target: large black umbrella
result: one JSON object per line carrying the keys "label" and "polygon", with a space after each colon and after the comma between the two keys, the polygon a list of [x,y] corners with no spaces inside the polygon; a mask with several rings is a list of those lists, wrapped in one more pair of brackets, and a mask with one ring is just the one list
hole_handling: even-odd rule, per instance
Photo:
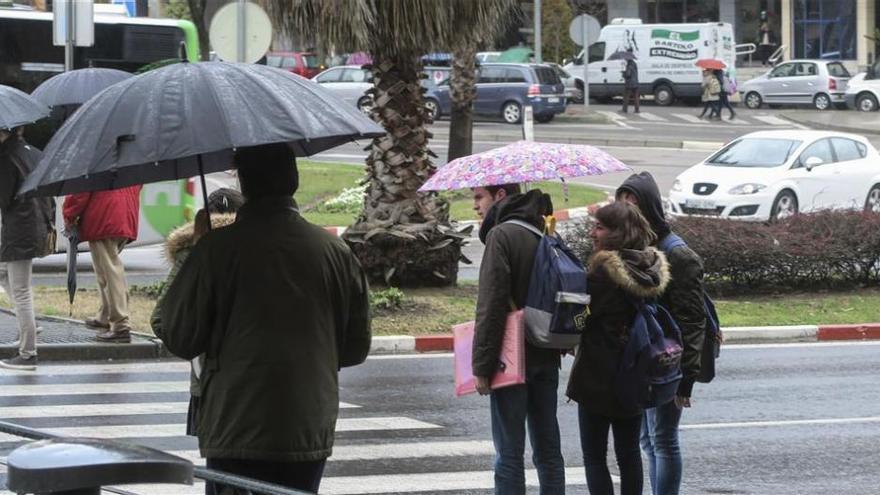
{"label": "large black umbrella", "polygon": [[31,96],[45,105],[51,107],[81,105],[108,87],[132,77],[134,75],[120,70],[105,68],[87,68],[66,72],[52,77],[41,84],[32,92]]}
{"label": "large black umbrella", "polygon": [[47,146],[41,162],[25,181],[19,193],[56,196],[85,191],[105,190],[153,182],[178,179],[230,169],[233,165],[233,150],[238,147],[284,142],[289,143],[297,156],[311,155],[359,138],[372,138],[384,135],[385,131],[355,108],[314,82],[269,66],[218,62],[173,64],[113,85],[90,100],[63,125]]}
{"label": "large black umbrella", "polygon": [[618,50],[613,53],[609,56],[607,60],[611,61],[616,60],[636,60],[637,58],[632,51],[624,51]]}
{"label": "large black umbrella", "polygon": [[27,94],[15,88],[8,86],[0,85],[0,129],[13,129],[20,126],[30,124],[49,115],[50,109],[37,101]]}

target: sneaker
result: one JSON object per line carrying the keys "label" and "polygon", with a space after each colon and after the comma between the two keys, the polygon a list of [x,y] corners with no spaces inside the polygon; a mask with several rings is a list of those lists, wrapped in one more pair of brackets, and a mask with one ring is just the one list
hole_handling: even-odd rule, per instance
{"label": "sneaker", "polygon": [[26,358],[20,355],[16,356],[16,357],[4,360],[0,360],[0,367],[15,370],[35,370],[37,365],[37,356],[32,356]]}
{"label": "sneaker", "polygon": [[113,331],[109,330],[108,331],[97,334],[96,338],[99,342],[112,343],[130,343],[131,341],[130,332],[127,330]]}
{"label": "sneaker", "polygon": [[110,324],[108,323],[102,322],[94,318],[89,318],[91,319],[86,319],[84,323],[88,327],[92,328],[105,329],[110,329]]}

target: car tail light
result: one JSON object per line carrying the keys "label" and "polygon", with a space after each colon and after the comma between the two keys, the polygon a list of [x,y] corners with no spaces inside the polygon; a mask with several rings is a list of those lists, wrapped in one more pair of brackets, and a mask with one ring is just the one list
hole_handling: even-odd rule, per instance
{"label": "car tail light", "polygon": [[191,178],[186,181],[185,190],[186,194],[190,196],[194,196],[195,194],[195,178]]}
{"label": "car tail light", "polygon": [[539,85],[530,85],[528,91],[528,96],[536,96],[540,95],[541,91]]}
{"label": "car tail light", "polygon": [[835,79],[831,78],[829,78],[829,89],[832,90],[836,90],[837,88],[837,82]]}

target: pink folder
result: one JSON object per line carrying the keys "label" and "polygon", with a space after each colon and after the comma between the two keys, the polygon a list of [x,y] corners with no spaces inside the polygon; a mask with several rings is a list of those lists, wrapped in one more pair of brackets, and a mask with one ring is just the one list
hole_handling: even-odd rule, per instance
{"label": "pink folder", "polygon": [[[523,312],[519,310],[508,315],[500,356],[499,368],[491,382],[491,388],[495,389],[525,383],[525,358],[524,354],[525,340],[524,335]],[[472,354],[475,322],[474,321],[453,326],[454,344],[455,382],[455,394],[460,396],[476,392],[475,385],[475,379],[472,373]]]}

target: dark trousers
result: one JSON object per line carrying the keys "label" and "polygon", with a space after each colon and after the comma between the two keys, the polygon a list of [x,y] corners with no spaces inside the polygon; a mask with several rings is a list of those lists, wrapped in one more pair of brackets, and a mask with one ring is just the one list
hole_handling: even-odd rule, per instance
{"label": "dark trousers", "polygon": [[710,119],[716,116],[720,119],[721,117],[721,104],[719,100],[714,101],[705,101],[703,109],[699,117],[702,118],[708,110]]}
{"label": "dark trousers", "polygon": [[[212,458],[206,460],[208,469],[234,474],[317,494],[323,474],[326,460],[306,462],[278,462]],[[250,493],[227,485],[210,482],[206,482],[206,495],[245,495]]]}
{"label": "dark trousers", "polygon": [[718,112],[718,116],[720,119],[722,110],[725,108],[730,111],[730,117],[732,120],[735,116],[735,112],[730,102],[729,95],[722,91],[722,93],[718,96],[720,96]]}
{"label": "dark trousers", "polygon": [[625,88],[623,95],[623,104],[622,111],[627,112],[630,98],[632,98],[634,103],[635,111],[639,113],[640,103],[640,92],[638,87],[633,88]]}
{"label": "dark trousers", "polygon": [[612,418],[588,412],[583,407],[579,407],[579,428],[588,488],[591,495],[613,495],[614,491],[611,477],[607,464],[607,450],[609,429],[613,432],[614,447],[621,478],[621,495],[641,495],[643,487],[643,472],[639,441],[642,424],[642,415],[625,418]]}
{"label": "dark trousers", "polygon": [[769,59],[772,54],[774,50],[774,45],[759,45],[758,49],[759,55],[761,59],[762,65],[765,66],[769,64]]}

